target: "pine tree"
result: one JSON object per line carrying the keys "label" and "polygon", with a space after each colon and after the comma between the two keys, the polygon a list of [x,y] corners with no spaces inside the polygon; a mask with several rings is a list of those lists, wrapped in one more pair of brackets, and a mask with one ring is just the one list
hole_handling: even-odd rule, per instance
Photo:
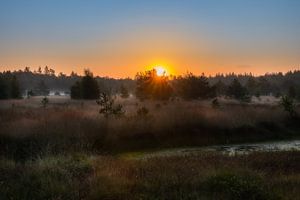
{"label": "pine tree", "polygon": [[82,98],[85,99],[98,99],[100,94],[100,92],[98,84],[96,80],[97,79],[94,79],[92,72],[88,70],[85,70],[85,75],[82,79],[81,82],[81,86],[82,92],[81,90]]}
{"label": "pine tree", "polygon": [[5,99],[9,98],[8,87],[7,83],[4,78],[0,76],[0,99]]}
{"label": "pine tree", "polygon": [[228,89],[228,96],[232,97],[239,100],[243,100],[246,99],[248,93],[246,88],[242,86],[240,82],[235,78],[229,86]]}
{"label": "pine tree", "polygon": [[71,98],[76,99],[98,99],[100,94],[100,91],[99,86],[97,81],[93,76],[92,72],[88,70],[86,70],[84,71],[85,75],[81,80],[82,81],[77,81],[71,88]]}
{"label": "pine tree", "polygon": [[294,99],[295,98],[297,97],[296,90],[294,86],[290,86],[288,91],[288,95],[289,97]]}
{"label": "pine tree", "polygon": [[129,93],[127,89],[124,85],[121,85],[120,89],[120,93],[122,98],[128,98],[129,97]]}
{"label": "pine tree", "polygon": [[11,98],[16,99],[20,98],[21,96],[19,85],[19,84],[15,75],[13,75],[11,81],[11,90],[10,92]]}

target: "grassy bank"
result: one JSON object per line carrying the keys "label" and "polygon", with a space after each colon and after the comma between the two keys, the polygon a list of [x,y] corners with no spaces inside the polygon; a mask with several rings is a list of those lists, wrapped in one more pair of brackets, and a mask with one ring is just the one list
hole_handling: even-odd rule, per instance
{"label": "grassy bank", "polygon": [[23,165],[10,160],[4,159],[0,160],[0,187],[1,199],[28,199],[32,200],[39,199],[118,199],[122,200],[147,199],[151,200],[168,199],[241,199],[245,200],[250,199],[299,199],[300,183],[300,152],[279,152],[275,153],[258,153],[245,156],[230,157],[218,154],[202,154],[179,157],[155,158],[144,160],[132,160],[117,158],[109,156],[89,156],[82,154],[78,154],[66,156],[47,157],[33,161],[27,161]]}

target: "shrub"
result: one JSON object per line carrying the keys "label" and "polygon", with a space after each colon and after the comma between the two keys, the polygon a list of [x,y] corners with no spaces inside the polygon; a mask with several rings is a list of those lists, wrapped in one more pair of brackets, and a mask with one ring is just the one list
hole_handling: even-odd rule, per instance
{"label": "shrub", "polygon": [[41,101],[43,107],[46,108],[46,107],[49,103],[49,99],[46,97],[44,97]]}
{"label": "shrub", "polygon": [[142,106],[144,107],[139,108],[137,111],[137,116],[142,117],[144,117],[148,115],[149,111],[146,107]]}
{"label": "shrub", "polygon": [[292,98],[288,96],[282,96],[281,99],[280,103],[284,110],[289,113],[289,116],[293,118],[296,117],[297,114],[295,109],[296,107],[295,103],[293,99],[294,98]]}
{"label": "shrub", "polygon": [[120,93],[122,98],[128,98],[129,97],[129,93],[127,89],[123,84],[120,89]]}
{"label": "shrub", "polygon": [[216,98],[212,100],[211,104],[214,109],[215,107],[215,109],[220,107],[220,104],[217,98]]}
{"label": "shrub", "polygon": [[92,168],[88,160],[83,157],[73,156],[69,157],[53,157],[33,162],[32,163],[28,162],[22,168],[12,165],[8,168],[4,169],[0,166],[2,178],[1,176],[0,191],[1,195],[0,199],[23,199],[27,200],[58,199],[82,199],[86,195],[88,186],[85,178],[92,172]]}
{"label": "shrub", "polygon": [[222,173],[211,177],[206,181],[207,191],[212,199],[216,199],[241,200],[241,199],[246,200],[268,200],[273,199],[271,194],[265,186],[260,178],[252,175],[238,175],[227,173]]}
{"label": "shrub", "polygon": [[104,93],[102,93],[101,92],[100,97],[96,102],[100,107],[99,113],[104,115],[105,118],[109,118],[107,117],[112,116],[118,117],[124,114],[126,112],[123,110],[123,106],[120,104],[115,105],[114,100],[115,99],[111,98],[112,97]]}

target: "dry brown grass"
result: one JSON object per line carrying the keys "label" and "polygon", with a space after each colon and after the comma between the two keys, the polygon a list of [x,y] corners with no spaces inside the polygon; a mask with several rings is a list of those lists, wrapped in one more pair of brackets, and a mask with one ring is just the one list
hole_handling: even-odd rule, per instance
{"label": "dry brown grass", "polygon": [[[227,104],[223,103],[219,109],[212,108],[209,102],[194,101],[186,102],[181,101],[167,102],[137,102],[133,99],[129,100],[116,100],[124,105],[126,113],[125,117],[106,119],[98,113],[98,107],[94,101],[86,101],[56,100],[60,103],[50,99],[50,104],[43,109],[36,99],[32,99],[27,107],[28,100],[18,101],[13,107],[0,109],[0,143],[1,155],[13,158],[25,155],[24,159],[52,154],[56,154],[72,152],[95,152],[110,153],[154,148],[209,145],[216,144],[270,140],[299,137],[299,124],[287,122],[287,116],[279,106],[267,105]],[[137,110],[142,107],[149,109],[149,114],[141,116],[137,115]]]}
{"label": "dry brown grass", "polygon": [[[123,117],[106,119],[99,115],[97,104],[93,101],[56,101],[50,99],[50,103],[46,108],[42,108],[38,99],[14,102],[14,106],[9,106],[11,102],[7,101],[0,106],[0,199],[76,199],[97,199],[132,200],[139,199],[160,200],[211,199],[298,199],[300,187],[300,152],[257,153],[244,156],[231,157],[218,154],[206,153],[184,156],[159,157],[142,160],[113,156],[128,151],[139,151],[152,148],[156,148],[218,144],[299,137],[299,124],[289,121],[286,114],[278,106],[270,105],[250,105],[222,103],[220,108],[216,109],[212,108],[209,102],[192,101],[188,102],[137,102],[133,99],[125,100],[117,100],[124,105],[127,114]],[[142,107],[146,107],[150,112],[146,115],[137,115],[137,110]]]}

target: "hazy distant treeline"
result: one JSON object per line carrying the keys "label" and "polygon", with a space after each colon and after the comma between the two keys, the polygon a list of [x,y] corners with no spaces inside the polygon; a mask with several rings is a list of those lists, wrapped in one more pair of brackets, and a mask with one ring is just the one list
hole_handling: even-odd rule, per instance
{"label": "hazy distant treeline", "polygon": [[[13,71],[5,71],[0,73],[1,77],[5,77],[7,76],[14,75],[18,81],[20,88],[21,93],[25,96],[28,91],[32,91],[40,94],[40,86],[43,84],[50,91],[70,92],[70,88],[78,81],[82,78],[77,73],[73,72],[69,75],[62,73],[55,74],[55,70],[51,69],[46,66],[44,69],[39,68],[38,70],[31,71],[28,67],[23,70]],[[101,77],[98,76],[94,77],[97,81],[102,91],[113,93],[117,93],[123,84],[129,91],[133,91],[135,86],[134,81],[128,78],[124,79],[116,79],[105,77]]]}
{"label": "hazy distant treeline", "polygon": [[[200,81],[204,78],[217,95],[226,95],[234,81],[238,81],[244,89],[246,89],[247,94],[259,96],[262,95],[270,95],[279,96],[290,93],[296,97],[300,97],[300,70],[292,71],[286,73],[273,73],[260,76],[254,76],[251,74],[236,74],[232,73],[228,74],[218,74],[215,76],[192,76],[191,79],[194,77],[198,77]],[[52,91],[59,91],[70,92],[71,87],[83,77],[73,72],[68,75],[61,73],[57,73],[52,69],[46,66],[46,67],[31,71],[27,66],[24,70],[14,71],[5,71],[0,73],[0,89],[3,94],[4,89],[3,87],[9,88],[12,84],[12,78],[14,76],[19,85],[20,94],[24,94],[29,91],[38,92],[41,86],[42,85]],[[118,79],[96,76],[95,78],[99,85],[100,90],[113,94],[118,93],[123,86],[131,93],[137,93],[136,84],[138,80],[137,78],[133,79],[128,78],[124,79]],[[180,80],[187,80],[182,78],[193,74],[189,74],[182,76],[172,77],[168,79],[172,87],[177,87],[176,83]],[[193,92],[197,92],[195,88],[190,88]],[[6,91],[8,98],[11,92]],[[176,88],[176,90],[180,90],[180,88]],[[195,78],[195,83],[198,83]]]}
{"label": "hazy distant treeline", "polygon": [[268,73],[264,75],[258,76],[254,76],[251,74],[237,74],[239,75],[233,73],[229,74],[217,74],[216,76],[207,78],[211,84],[216,84],[221,89],[223,84],[228,86],[236,78],[241,84],[247,88],[249,93],[253,95],[269,95],[280,96],[288,93],[293,91],[299,95],[300,95],[300,73],[299,69],[294,71],[290,71],[284,74],[280,72],[278,73]]}

